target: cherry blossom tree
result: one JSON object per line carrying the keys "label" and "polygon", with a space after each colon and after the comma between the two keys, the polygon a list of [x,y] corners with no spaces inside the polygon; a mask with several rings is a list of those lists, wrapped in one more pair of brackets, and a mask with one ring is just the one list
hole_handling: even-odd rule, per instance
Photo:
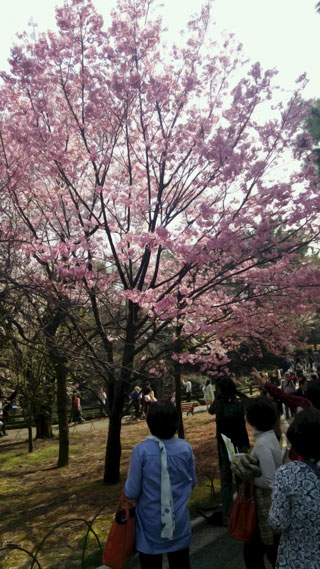
{"label": "cherry blossom tree", "polygon": [[[150,374],[161,374],[161,359],[169,348],[175,363],[198,362],[211,372],[244,337],[267,339],[272,346],[294,335],[290,315],[306,308],[319,284],[319,271],[295,265],[300,248],[317,238],[319,227],[319,185],[311,157],[311,139],[302,129],[309,107],[301,101],[302,76],[289,101],[272,103],[275,86],[275,71],[263,71],[258,63],[250,65],[230,37],[220,44],[212,39],[210,3],[203,6],[200,15],[189,21],[184,40],[175,45],[165,45],[166,35],[153,0],[119,0],[107,32],[91,0],[71,0],[56,10],[58,31],[22,36],[11,52],[11,73],[2,73],[0,133],[0,174],[2,193],[15,217],[15,235],[4,207],[2,231],[13,239],[33,285],[72,302],[89,303],[104,358],[111,408],[104,481],[115,482],[119,480],[121,448],[121,411],[137,362],[148,361]],[[169,347],[159,341],[166,330],[172,334]],[[270,106],[269,119],[263,121],[258,109]],[[96,352],[88,339],[88,349],[94,359]],[[159,346],[149,355],[148,346]]]}

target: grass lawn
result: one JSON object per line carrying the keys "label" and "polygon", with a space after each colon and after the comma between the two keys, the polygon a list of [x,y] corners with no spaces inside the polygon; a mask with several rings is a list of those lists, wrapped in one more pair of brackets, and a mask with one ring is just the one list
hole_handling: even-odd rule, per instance
{"label": "grass lawn", "polygon": [[[68,467],[57,469],[58,439],[35,441],[35,453],[28,454],[26,441],[16,442],[2,439],[0,446],[1,457],[0,500],[0,546],[16,544],[34,553],[47,533],[54,529],[42,547],[37,558],[42,569],[81,569],[82,550],[86,539],[87,528],[86,521],[91,521],[101,507],[105,506],[94,522],[93,529],[103,546],[126,477],[132,448],[147,436],[148,430],[145,422],[124,424],[122,428],[122,446],[121,481],[116,485],[110,486],[102,484],[106,436],[106,429],[97,428],[103,424],[96,423],[92,430],[70,429],[70,462]],[[191,444],[194,450],[198,480],[198,485],[193,491],[189,505],[191,517],[197,517],[197,507],[210,505],[217,501],[219,488],[215,431],[215,421],[206,413],[197,413],[184,419],[186,440]],[[32,560],[26,553],[14,549],[0,552],[0,569],[26,569],[31,567]],[[101,561],[101,554],[97,539],[91,532],[88,537],[83,568],[95,569]],[[35,569],[40,567],[34,562]]]}

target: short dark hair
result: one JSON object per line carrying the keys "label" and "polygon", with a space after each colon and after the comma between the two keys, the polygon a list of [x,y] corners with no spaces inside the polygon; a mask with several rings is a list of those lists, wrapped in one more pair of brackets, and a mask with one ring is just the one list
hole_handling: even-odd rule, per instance
{"label": "short dark hair", "polygon": [[318,409],[310,408],[306,408],[298,413],[291,425],[289,427],[287,433],[287,437],[297,453],[302,457],[306,459],[315,459],[316,461],[320,460],[320,448],[319,444],[320,436],[320,412]]}
{"label": "short dark hair", "polygon": [[152,435],[156,436],[160,439],[171,439],[177,431],[178,425],[178,413],[176,407],[169,400],[160,400],[150,404],[149,411],[147,417],[147,423]]}
{"label": "short dark hair", "polygon": [[224,377],[220,377],[217,381],[216,385],[222,398],[223,399],[227,401],[235,397],[236,393],[236,386],[235,384],[230,377],[226,376]]}
{"label": "short dark hair", "polygon": [[246,401],[246,416],[248,423],[260,431],[267,431],[273,429],[276,419],[276,413],[273,402],[269,400],[264,396],[260,396],[255,398],[248,398]]}

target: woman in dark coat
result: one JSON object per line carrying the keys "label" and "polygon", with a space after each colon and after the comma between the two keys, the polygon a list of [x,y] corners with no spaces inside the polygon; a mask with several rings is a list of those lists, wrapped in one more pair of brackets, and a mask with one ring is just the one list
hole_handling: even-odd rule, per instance
{"label": "woman in dark coat", "polygon": [[221,497],[225,520],[227,519],[231,512],[233,504],[233,487],[232,472],[226,447],[222,437],[222,434],[230,438],[237,452],[247,452],[249,448],[249,441],[246,428],[244,408],[241,400],[237,394],[236,386],[230,377],[226,376],[217,380],[216,396],[215,400],[209,409],[209,413],[216,416],[216,435],[218,443],[218,450],[221,485]]}

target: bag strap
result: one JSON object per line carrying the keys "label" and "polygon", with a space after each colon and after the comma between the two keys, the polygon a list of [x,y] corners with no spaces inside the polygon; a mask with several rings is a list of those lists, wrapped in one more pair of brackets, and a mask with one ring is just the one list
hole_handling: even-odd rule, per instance
{"label": "bag strap", "polygon": [[125,494],[125,489],[123,489],[119,502],[117,509],[118,512],[122,507],[122,504],[125,503],[126,516],[128,520],[129,518],[129,503],[128,499]]}
{"label": "bag strap", "polygon": [[245,481],[245,483],[244,481],[240,487],[239,492],[239,493],[242,498],[246,498],[245,497],[251,501],[255,501],[255,488],[253,482]]}
{"label": "bag strap", "polygon": [[320,468],[314,463],[310,461],[304,460],[303,462],[310,468],[311,468],[318,478],[320,479]]}

